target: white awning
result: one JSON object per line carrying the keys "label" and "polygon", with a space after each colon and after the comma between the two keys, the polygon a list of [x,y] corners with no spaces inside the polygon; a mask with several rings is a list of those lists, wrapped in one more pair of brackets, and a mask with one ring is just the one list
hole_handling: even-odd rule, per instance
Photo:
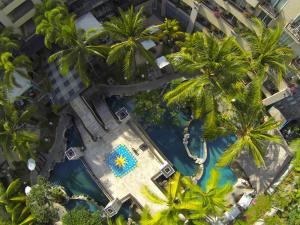
{"label": "white awning", "polygon": [[250,195],[244,194],[241,199],[240,199],[238,203],[242,208],[247,209],[251,203],[253,199]]}
{"label": "white awning", "polygon": [[99,22],[93,14],[89,12],[83,15],[76,20],[76,28],[80,28],[86,31],[92,28],[100,29],[102,28],[102,24]]}
{"label": "white awning", "polygon": [[233,207],[229,212],[225,212],[225,214],[224,214],[226,218],[230,221],[234,220],[237,216],[239,216],[241,212],[237,206]]}
{"label": "white awning", "polygon": [[155,42],[151,40],[144,40],[146,41],[142,41],[141,43],[146,50],[148,50],[156,46]]}
{"label": "white awning", "polygon": [[165,67],[171,63],[165,58],[167,57],[164,56],[162,56],[160,57],[155,60],[156,62],[156,63],[160,69],[164,68]]}
{"label": "white awning", "polygon": [[160,29],[154,25],[150,26],[146,29],[149,29],[149,33],[152,34],[153,34],[159,31]]}
{"label": "white awning", "polygon": [[14,87],[8,90],[8,100],[12,102],[13,101],[17,98],[16,97],[20,96],[24,93],[32,86],[31,81],[26,78],[23,77],[16,72],[14,72],[13,76],[18,86],[14,86]]}

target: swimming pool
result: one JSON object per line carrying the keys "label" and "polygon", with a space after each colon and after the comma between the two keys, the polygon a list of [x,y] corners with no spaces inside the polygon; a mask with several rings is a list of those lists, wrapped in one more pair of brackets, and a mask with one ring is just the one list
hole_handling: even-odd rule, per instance
{"label": "swimming pool", "polygon": [[[161,151],[175,167],[180,173],[186,176],[191,176],[195,175],[197,166],[193,160],[188,157],[182,142],[183,136],[183,130],[188,124],[188,118],[182,112],[178,116],[179,123],[167,123],[157,126],[143,127],[149,136],[155,143]],[[228,182],[232,184],[236,183],[237,177],[229,167],[216,167],[215,165],[218,160],[228,145],[234,141],[234,137],[230,136],[226,137],[223,137],[207,143],[208,149],[208,156],[206,161],[204,164],[204,172],[198,184],[205,189],[205,185],[210,177],[210,172],[212,168],[216,168],[219,171],[220,175],[219,185],[222,186]],[[189,147],[193,154],[198,156],[202,156],[202,144],[201,140],[202,130],[202,125],[201,121],[193,121],[189,128],[190,136],[189,143]],[[112,110],[125,106],[131,112],[135,105],[129,99],[111,98],[107,100]]]}
{"label": "swimming pool", "polygon": [[99,188],[98,186],[93,180],[86,170],[83,164],[80,160],[74,160],[68,161],[67,158],[64,162],[56,164],[53,171],[51,172],[50,181],[55,184],[63,186],[66,190],[69,196],[81,194],[87,195],[96,200],[100,205],[105,206],[109,201],[103,192]]}
{"label": "swimming pool", "polygon": [[[61,163],[57,163],[54,168],[50,175],[50,182],[64,187],[69,196],[80,194],[84,194],[89,196],[97,201],[100,205],[105,206],[109,201],[105,195],[91,177],[87,171],[81,160],[70,160],[65,159],[65,161]],[[79,134],[76,128],[72,127],[66,131],[67,143],[67,148],[72,147],[79,147],[83,145]],[[71,209],[78,205],[83,206],[87,208],[92,211],[96,211],[97,207],[85,201],[79,200],[71,200],[66,206],[67,209]]]}

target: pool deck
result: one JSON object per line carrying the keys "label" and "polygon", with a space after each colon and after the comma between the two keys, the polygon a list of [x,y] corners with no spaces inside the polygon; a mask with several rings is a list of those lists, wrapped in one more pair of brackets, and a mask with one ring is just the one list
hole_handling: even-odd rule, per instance
{"label": "pool deck", "polygon": [[[131,195],[136,199],[141,206],[147,205],[150,209],[152,214],[165,208],[166,206],[152,203],[147,199],[144,196],[141,192],[143,186],[147,186],[151,191],[162,198],[166,198],[162,192],[152,180],[160,171],[163,164],[167,163],[164,158],[162,158],[156,149],[147,140],[143,138],[132,129],[133,124],[131,122],[125,123],[120,123],[118,127],[114,131],[106,133],[101,139],[94,142],[88,133],[84,128],[80,121],[77,121],[76,124],[80,132],[86,148],[84,155],[84,159],[96,177],[109,194],[113,199],[117,198],[122,201],[124,201]],[[124,144],[134,156],[137,160],[137,167],[126,175],[122,177],[116,177],[113,173],[111,169],[107,164],[106,159],[108,155],[112,152],[114,148],[120,144]],[[145,142],[151,150],[148,149],[144,151],[139,150],[139,146]],[[136,155],[131,148],[137,149],[139,155]]]}

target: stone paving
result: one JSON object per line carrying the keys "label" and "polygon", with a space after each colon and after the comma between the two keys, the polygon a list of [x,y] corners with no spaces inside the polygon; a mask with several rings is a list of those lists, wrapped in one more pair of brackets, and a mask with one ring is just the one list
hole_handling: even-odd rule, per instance
{"label": "stone paving", "polygon": [[[152,180],[152,178],[159,174],[162,166],[166,162],[163,158],[157,157],[158,153],[154,154],[155,148],[147,141],[147,145],[151,147],[147,150],[143,151],[139,149],[140,145],[146,141],[136,134],[131,127],[130,122],[119,124],[118,128],[113,131],[108,133],[99,140],[94,142],[83,126],[77,126],[80,132],[86,148],[84,155],[84,159],[96,177],[109,195],[124,201],[131,195],[138,201],[141,206],[148,205],[152,213],[162,210],[165,206],[152,203],[141,193],[143,186],[147,186],[154,193],[162,198],[166,197],[158,187]],[[137,160],[137,167],[126,175],[120,178],[115,176],[106,161],[108,155],[112,152],[114,148],[121,144],[127,145],[127,147]]]}

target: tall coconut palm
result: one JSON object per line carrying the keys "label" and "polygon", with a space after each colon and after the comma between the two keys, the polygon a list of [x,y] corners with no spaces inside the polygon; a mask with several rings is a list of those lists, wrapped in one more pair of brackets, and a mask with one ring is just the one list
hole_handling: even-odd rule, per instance
{"label": "tall coconut palm", "polygon": [[144,8],[140,8],[136,13],[133,6],[126,12],[119,8],[120,17],[113,17],[108,21],[103,24],[104,34],[108,35],[108,36],[116,43],[112,45],[108,55],[107,62],[109,65],[119,63],[122,61],[125,75],[125,77],[129,78],[133,75],[136,70],[136,58],[138,54],[147,60],[150,64],[155,65],[154,59],[150,52],[145,49],[141,43],[144,40],[153,39],[149,33],[149,29],[144,29],[144,19],[142,13]]}
{"label": "tall coconut palm", "polygon": [[0,121],[0,145],[2,149],[4,156],[7,160],[14,160],[14,154],[16,154],[20,160],[26,160],[30,157],[34,157],[34,153],[33,146],[37,143],[38,139],[38,135],[34,132],[24,128],[25,124],[31,117],[35,111],[35,107],[30,107],[22,112],[20,112],[16,109],[12,103],[6,102],[3,106],[2,111],[2,115]]}
{"label": "tall coconut palm", "polygon": [[10,222],[11,225],[28,225],[33,223],[34,219],[34,218],[31,214],[29,209],[26,205],[26,197],[23,192],[22,185],[22,183],[20,179],[16,179],[5,189],[2,183],[0,183],[0,205],[4,206],[5,210],[8,215]]}
{"label": "tall coconut palm", "polygon": [[41,21],[36,30],[36,33],[45,35],[45,45],[50,48],[53,43],[58,44],[62,49],[49,57],[48,61],[51,62],[55,61],[59,66],[60,73],[65,76],[68,74],[71,69],[75,69],[78,73],[83,83],[87,86],[90,84],[90,80],[87,71],[90,56],[94,55],[98,57],[104,57],[108,50],[107,45],[93,44],[94,38],[100,34],[97,30],[93,30],[85,31],[81,29],[77,29],[75,25],[75,15],[69,15],[66,6],[59,6],[45,13],[46,18]]}
{"label": "tall coconut palm", "polygon": [[269,132],[277,128],[280,124],[272,118],[267,118],[264,113],[263,106],[261,100],[261,92],[260,87],[262,82],[259,80],[253,81],[246,91],[239,96],[237,98],[233,103],[232,111],[223,118],[224,129],[229,133],[235,134],[237,140],[227,148],[217,163],[218,166],[225,166],[231,163],[234,159],[238,157],[243,150],[248,151],[253,157],[257,166],[264,166],[264,161],[263,157],[267,147],[270,142],[275,142],[280,143],[281,139],[280,136],[274,135]]}
{"label": "tall coconut palm", "polygon": [[181,30],[179,22],[176,20],[169,19],[165,18],[164,23],[160,24],[154,27],[160,28],[159,29],[157,37],[160,40],[164,41],[164,43],[170,46],[172,46],[174,45],[176,41],[184,39],[185,34]]}
{"label": "tall coconut palm", "polygon": [[191,224],[197,224],[197,220],[201,221],[200,220],[205,217],[205,209],[201,207],[201,202],[193,199],[189,192],[185,190],[182,181],[182,176],[177,172],[171,180],[167,184],[165,191],[165,198],[162,198],[153,193],[146,187],[143,190],[144,195],[152,202],[160,205],[165,206],[165,209],[159,212],[152,216],[150,213],[149,209],[146,208],[143,214],[141,222],[142,225],[156,225],[177,224],[183,220],[190,220]]}
{"label": "tall coconut palm", "polygon": [[218,216],[222,214],[227,208],[228,203],[226,201],[226,197],[232,190],[232,186],[228,183],[221,187],[219,185],[220,174],[219,173],[216,169],[212,169],[210,172],[210,177],[206,184],[205,189],[202,189],[200,186],[196,185],[188,178],[183,179],[183,183],[190,189],[194,198],[198,199],[201,203],[201,207],[206,209],[206,214],[212,216]]}
{"label": "tall coconut palm", "polygon": [[[228,38],[223,40],[219,40],[214,37],[200,32],[192,34],[188,34],[185,41],[180,44],[181,48],[179,52],[169,55],[170,61],[178,70],[195,74],[194,77],[183,82],[176,87],[165,94],[164,97],[168,105],[175,104],[185,104],[189,102],[194,110],[194,118],[199,119],[204,117],[204,134],[206,138],[212,138],[211,130],[216,127],[218,110],[219,103],[230,96],[234,95],[237,91],[238,84],[241,84],[241,80],[247,71],[247,67],[243,57],[241,48],[233,38]],[[210,129],[210,133],[205,131]]]}
{"label": "tall coconut palm", "polygon": [[280,43],[280,39],[283,31],[281,26],[278,24],[273,28],[266,27],[262,21],[256,18],[254,20],[257,29],[253,30],[246,29],[241,31],[241,36],[245,38],[249,44],[251,57],[252,71],[254,73],[264,77],[268,76],[275,73],[277,82],[278,83],[282,80],[282,76],[286,73],[289,65],[293,57],[293,52],[291,48],[285,46]]}

